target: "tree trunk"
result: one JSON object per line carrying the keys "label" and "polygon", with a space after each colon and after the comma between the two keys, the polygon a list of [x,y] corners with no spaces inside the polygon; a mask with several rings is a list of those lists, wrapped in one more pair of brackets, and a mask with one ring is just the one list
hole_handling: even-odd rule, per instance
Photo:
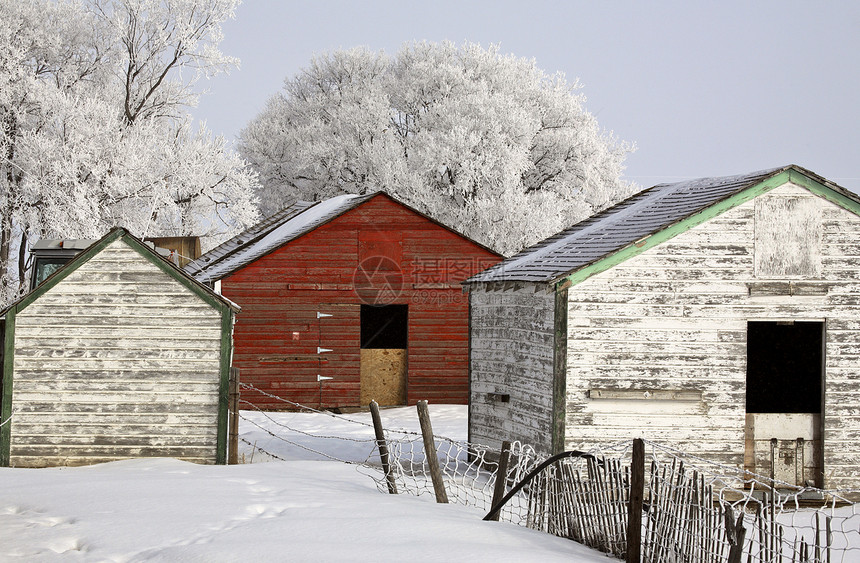
{"label": "tree trunk", "polygon": [[27,247],[28,245],[27,228],[22,226],[22,229],[18,252],[18,280],[17,295],[23,294],[26,290],[27,266]]}
{"label": "tree trunk", "polygon": [[10,281],[8,277],[9,254],[11,243],[11,212],[8,206],[4,206],[0,212],[0,303],[4,302],[7,295],[6,288],[9,287]]}
{"label": "tree trunk", "polygon": [[3,120],[3,125],[6,130],[6,136],[9,141],[5,153],[6,163],[2,167],[5,186],[6,198],[5,204],[0,207],[0,306],[5,304],[10,295],[9,289],[12,285],[12,281],[9,277],[10,253],[12,242],[12,218],[16,187],[20,179],[20,175],[16,174],[10,163],[15,163],[15,140],[17,133],[17,121],[13,116],[7,113]]}

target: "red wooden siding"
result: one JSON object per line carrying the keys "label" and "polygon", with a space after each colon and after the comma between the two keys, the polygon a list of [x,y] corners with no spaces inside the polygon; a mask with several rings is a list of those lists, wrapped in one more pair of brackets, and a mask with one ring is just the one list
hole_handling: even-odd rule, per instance
{"label": "red wooden siding", "polygon": [[[357,270],[360,263],[380,268],[375,272],[401,286],[390,304],[408,304],[408,404],[425,399],[435,403],[466,403],[468,399],[468,300],[459,283],[500,260],[498,256],[397,203],[386,195],[380,195],[254,262],[221,281],[223,295],[243,307],[235,325],[234,365],[240,368],[242,381],[273,395],[309,406],[326,408],[359,406],[360,382],[360,305],[377,294],[356,289],[355,281],[367,281]],[[242,397],[265,409],[286,409],[290,406],[246,389]],[[321,394],[317,374],[334,378],[323,382]],[[334,350],[318,356],[317,346]],[[333,315],[318,320],[317,311]]]}

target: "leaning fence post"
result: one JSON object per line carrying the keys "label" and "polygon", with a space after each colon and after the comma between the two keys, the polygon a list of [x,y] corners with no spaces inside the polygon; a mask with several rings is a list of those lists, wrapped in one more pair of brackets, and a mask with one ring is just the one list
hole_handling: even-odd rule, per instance
{"label": "leaning fence post", "polygon": [[390,494],[398,494],[396,484],[389,460],[389,453],[383,430],[380,416],[378,403],[372,400],[369,405],[375,432],[377,445],[381,461],[387,484],[388,490]]}
{"label": "leaning fence post", "polygon": [[644,498],[644,476],[645,466],[644,443],[642,439],[634,439],[633,444],[631,464],[631,471],[630,492],[628,508],[628,515],[626,559],[626,563],[639,563],[641,559],[641,548],[642,514]]}
{"label": "leaning fence post", "polygon": [[228,405],[229,417],[229,429],[228,464],[233,465],[238,464],[239,409],[239,399],[240,395],[239,386],[239,378],[240,372],[239,368],[231,367],[229,374]]}
{"label": "leaning fence post", "polygon": [[[491,503],[491,508],[496,507],[504,496],[506,491],[507,474],[510,456],[510,441],[505,440],[502,443],[493,495]],[[498,522],[501,510],[495,510],[489,520]]]}
{"label": "leaning fence post", "polygon": [[429,467],[437,503],[448,503],[448,499],[438,460],[434,437],[430,420],[427,401],[418,401],[417,408],[419,421],[421,428],[426,459]]}
{"label": "leaning fence post", "polygon": [[733,516],[733,512],[730,508],[726,513],[725,521],[726,527],[726,533],[730,546],[727,563],[740,563],[743,552],[743,544],[745,537],[746,529],[743,525],[744,513],[742,509],[735,523]]}

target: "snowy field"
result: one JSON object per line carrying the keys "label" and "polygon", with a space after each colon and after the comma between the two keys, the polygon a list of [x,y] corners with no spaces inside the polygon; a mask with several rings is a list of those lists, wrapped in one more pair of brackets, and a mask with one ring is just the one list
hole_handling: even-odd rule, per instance
{"label": "snowy field", "polygon": [[[265,429],[277,434],[286,432],[281,424],[304,433],[345,436],[347,440],[323,439],[292,432],[298,444],[340,459],[363,461],[372,453],[372,428],[346,420],[370,423],[370,414],[362,413],[338,419],[316,414],[280,413],[268,418],[259,413],[244,412],[240,433],[246,441],[290,461],[278,461],[244,444],[245,464],[234,466],[202,466],[169,459],[131,460],[80,468],[20,469],[0,468],[0,561],[180,561],[203,562],[236,561],[447,561],[451,560],[609,562],[607,557],[570,541],[509,524],[482,521],[483,513],[462,506],[434,504],[432,497],[380,494],[373,481],[356,466],[332,460],[272,437]],[[457,439],[466,438],[465,406],[429,406],[435,434]],[[385,428],[419,429],[414,407],[382,410]]]}

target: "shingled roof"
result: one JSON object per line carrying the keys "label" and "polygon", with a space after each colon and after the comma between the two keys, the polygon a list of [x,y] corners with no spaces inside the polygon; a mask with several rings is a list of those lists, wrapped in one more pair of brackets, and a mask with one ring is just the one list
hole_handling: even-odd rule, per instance
{"label": "shingled roof", "polygon": [[185,271],[199,281],[209,283],[222,279],[268,253],[332,220],[375,196],[378,192],[365,195],[350,194],[337,196],[320,202],[310,202],[300,201],[267,218],[257,225],[223,243],[185,266]]}
{"label": "shingled roof", "polygon": [[860,197],[799,166],[791,165],[735,176],[703,178],[675,183],[655,185],[575,225],[528,248],[469,279],[466,283],[517,281],[551,283],[557,282],[629,247],[650,236],[665,230],[709,208],[757,186],[772,187],[785,183],[781,181],[771,186],[768,180],[780,180],[782,175],[791,172],[806,178],[831,191],[838,197],[860,203]]}

